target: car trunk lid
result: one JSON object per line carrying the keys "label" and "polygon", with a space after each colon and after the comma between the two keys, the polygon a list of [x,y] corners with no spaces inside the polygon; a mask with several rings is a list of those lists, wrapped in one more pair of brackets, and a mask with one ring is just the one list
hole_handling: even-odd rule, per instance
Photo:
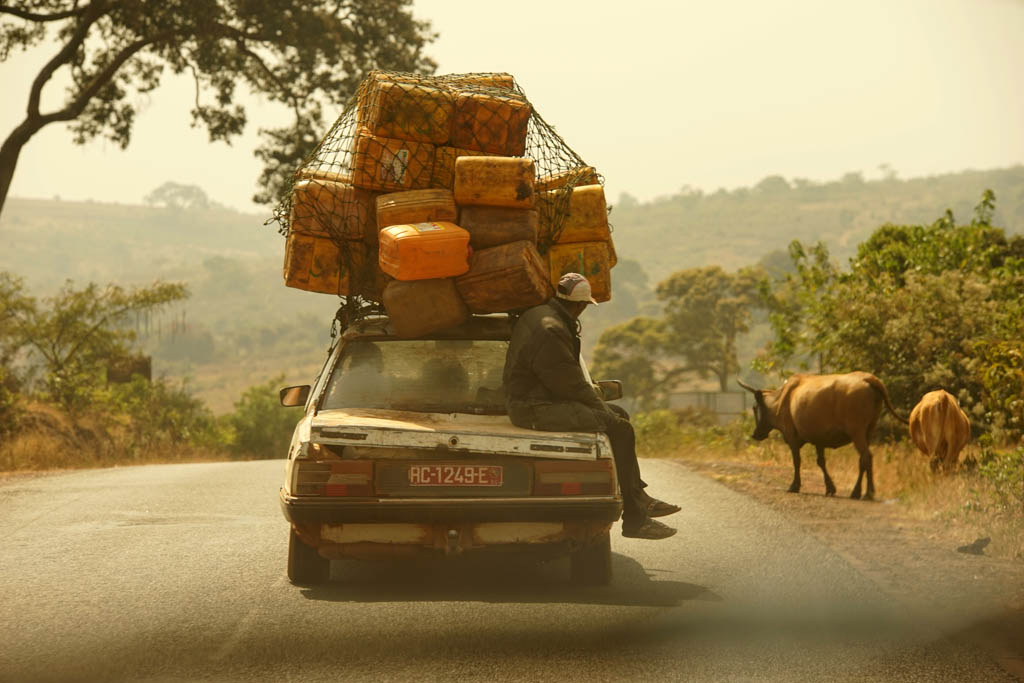
{"label": "car trunk lid", "polygon": [[476,415],[460,413],[434,413],[377,409],[337,409],[321,411],[313,418],[311,426],[312,441],[326,445],[426,449],[458,456],[464,453],[480,453],[552,459],[593,460],[603,454],[610,454],[606,437],[599,433],[575,432],[546,432],[515,427],[505,415]]}

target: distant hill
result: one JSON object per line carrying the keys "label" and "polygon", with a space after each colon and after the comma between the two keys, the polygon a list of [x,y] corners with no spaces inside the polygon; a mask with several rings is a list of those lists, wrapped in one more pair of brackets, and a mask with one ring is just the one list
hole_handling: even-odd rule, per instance
{"label": "distant hill", "polygon": [[226,209],[182,210],[104,203],[14,199],[8,199],[0,224],[0,268],[23,277],[30,292],[38,297],[53,293],[68,277],[80,285],[90,281],[142,285],[157,279],[187,282],[192,296],[184,305],[143,325],[146,349],[154,353],[154,372],[174,377],[188,377],[193,390],[219,411],[227,411],[245,388],[283,373],[290,383],[308,383],[323,361],[337,298],[283,287],[281,271],[284,241],[273,225],[263,225],[269,215],[245,214]]}
{"label": "distant hill", "polygon": [[[284,288],[280,274],[284,242],[273,225],[263,225],[269,214],[250,214],[219,208],[185,210],[105,203],[10,198],[0,219],[0,269],[22,276],[35,296],[50,294],[66,280],[143,284],[159,279],[187,282],[193,296],[183,307],[149,323],[146,348],[154,354],[156,373],[189,378],[194,391],[219,411],[226,411],[244,388],[283,373],[287,383],[308,383],[323,361],[337,298]],[[652,287],[678,269],[718,263],[730,271],[786,249],[791,240],[824,241],[842,262],[880,224],[932,222],[949,207],[965,223],[984,189],[991,188],[997,195],[995,223],[1013,233],[1024,232],[1024,166],[987,171],[971,171],[928,178],[865,180],[855,173],[833,182],[815,183],[770,176],[754,187],[713,193],[683,192],[673,197],[640,204],[623,195],[610,214],[620,263],[613,273],[615,297],[585,317],[585,350],[589,353],[603,328],[651,310]]]}
{"label": "distant hill", "polygon": [[985,171],[970,171],[923,178],[866,180],[853,172],[836,181],[819,183],[769,176],[753,187],[705,194],[696,191],[682,192],[672,197],[640,204],[623,194],[611,213],[617,252],[623,257],[638,261],[655,284],[678,269],[715,264],[730,270],[756,262],[775,250],[785,251],[794,238],[806,243],[824,241],[843,265],[859,244],[883,223],[909,224],[933,222],[949,207],[959,221],[968,222],[985,188],[996,193],[995,225],[1005,228],[1008,233],[1024,233],[1024,164],[1009,168]]}

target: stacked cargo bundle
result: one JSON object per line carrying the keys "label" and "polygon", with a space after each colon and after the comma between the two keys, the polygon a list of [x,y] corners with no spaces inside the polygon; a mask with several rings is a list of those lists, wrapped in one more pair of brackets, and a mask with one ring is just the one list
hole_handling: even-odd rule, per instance
{"label": "stacked cargo bundle", "polygon": [[295,175],[292,190],[274,213],[286,238],[284,274],[286,286],[339,295],[350,319],[368,302],[383,303],[399,336],[419,336],[463,322],[471,313],[514,312],[547,299],[562,272],[579,271],[591,278],[598,301],[610,299],[609,269],[615,262],[601,179],[594,169],[586,165],[539,116],[509,74],[466,74],[432,77],[377,71],[366,78],[340,118]]}
{"label": "stacked cargo bundle", "polygon": [[[591,285],[594,298],[598,303],[611,299],[610,270],[616,262],[603,186],[598,181],[593,168],[579,170],[576,177],[579,182],[568,187],[568,206],[557,230],[545,236],[549,244],[547,256],[551,278],[556,281],[565,272],[578,272],[587,277]],[[553,204],[561,200],[566,191],[565,186],[553,188],[546,182],[547,189],[542,192],[540,201]]]}

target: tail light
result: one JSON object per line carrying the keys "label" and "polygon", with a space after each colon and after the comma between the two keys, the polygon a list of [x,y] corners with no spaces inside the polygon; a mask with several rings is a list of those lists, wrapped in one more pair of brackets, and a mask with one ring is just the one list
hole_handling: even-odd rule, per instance
{"label": "tail light", "polygon": [[295,495],[322,496],[341,496],[368,497],[373,495],[373,462],[366,460],[316,460],[298,459],[295,463],[295,482],[292,490]]}
{"label": "tail light", "polygon": [[534,494],[541,496],[576,495],[609,495],[614,493],[614,487],[612,461],[608,459],[589,461],[539,461],[534,464]]}

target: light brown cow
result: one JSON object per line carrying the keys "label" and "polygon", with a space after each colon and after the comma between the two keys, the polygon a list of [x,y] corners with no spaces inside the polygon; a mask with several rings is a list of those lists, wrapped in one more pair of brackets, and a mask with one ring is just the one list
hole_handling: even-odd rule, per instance
{"label": "light brown cow", "polygon": [[872,456],[868,444],[884,403],[898,420],[907,423],[905,419],[896,414],[883,383],[873,375],[864,371],[836,375],[797,374],[792,376],[777,390],[758,390],[739,381],[740,386],[752,392],[756,400],[754,411],[756,424],[752,439],[764,440],[774,428],[779,430],[791,451],[794,468],[794,478],[788,490],[795,493],[800,491],[800,448],[806,443],[814,444],[817,452],[817,462],[823,473],[827,496],[835,495],[836,488],[826,469],[824,448],[836,448],[852,442],[859,455],[859,471],[857,480],[850,497],[856,499],[861,498],[861,482],[866,477],[864,498],[869,501],[874,495]]}
{"label": "light brown cow", "polygon": [[970,439],[970,421],[953,396],[944,390],[937,390],[925,394],[911,412],[909,421],[910,433],[912,440],[922,453],[930,458],[932,470],[936,470],[941,466],[944,471],[949,472],[955,468],[961,451]]}

